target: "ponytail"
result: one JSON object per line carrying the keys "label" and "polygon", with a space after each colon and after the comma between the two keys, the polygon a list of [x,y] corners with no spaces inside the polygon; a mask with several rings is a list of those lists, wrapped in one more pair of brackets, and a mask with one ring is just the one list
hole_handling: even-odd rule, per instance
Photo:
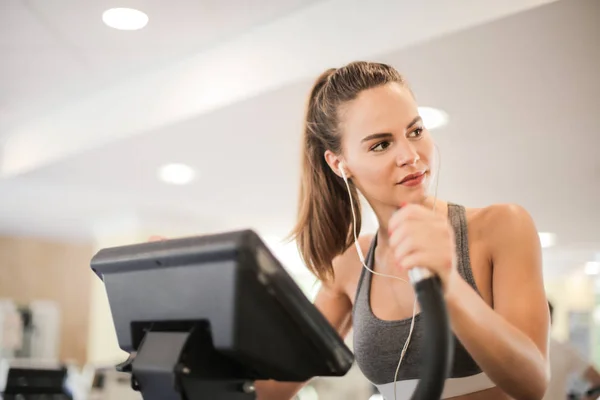
{"label": "ponytail", "polygon": [[[325,159],[325,150],[329,147],[339,152],[339,140],[328,135],[330,140],[323,140],[322,131],[334,132],[327,129],[327,122],[317,114],[325,114],[322,103],[322,91],[328,79],[335,70],[331,69],[320,76],[312,89],[307,108],[303,137],[301,182],[298,209],[298,221],[292,233],[297,243],[299,251],[307,267],[322,281],[335,278],[332,263],[334,258],[341,254],[354,243],[352,210],[348,192],[343,180],[332,171]],[[356,213],[357,233],[361,227],[361,216],[358,192],[355,186],[349,181],[350,190]]]}
{"label": "ponytail", "polygon": [[311,91],[307,107],[303,136],[303,150],[300,192],[297,223],[290,235],[296,240],[299,251],[307,267],[321,280],[334,279],[333,260],[347,250],[354,242],[354,227],[359,234],[361,227],[361,217],[359,196],[355,185],[350,181],[349,186],[356,213],[356,227],[353,226],[352,210],[348,191],[342,178],[335,174],[325,160],[325,153],[327,149],[337,155],[341,155],[342,151],[338,110],[341,105],[356,98],[362,91],[394,82],[405,84],[403,77],[392,67],[386,64],[366,62],[355,62],[338,69],[329,69],[318,78]]}

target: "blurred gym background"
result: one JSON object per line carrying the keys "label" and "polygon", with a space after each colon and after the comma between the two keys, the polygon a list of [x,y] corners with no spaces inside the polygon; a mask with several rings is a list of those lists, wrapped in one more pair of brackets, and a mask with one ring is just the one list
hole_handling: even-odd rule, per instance
{"label": "blurred gym background", "polygon": [[[103,285],[89,268],[89,260],[102,247],[146,241],[150,235],[175,237],[245,228],[257,230],[310,298],[319,287],[299,259],[294,244],[282,242],[294,223],[299,176],[301,124],[307,93],[315,77],[326,68],[361,58],[391,63],[408,77],[443,156],[438,196],[470,207],[510,201],[524,205],[536,220],[544,250],[544,270],[548,297],[555,305],[554,337],[572,342],[590,361],[600,364],[600,163],[598,153],[600,146],[600,2],[596,0],[422,0],[418,1],[298,0],[203,0],[199,1],[121,0],[2,0],[0,8],[0,357],[66,363],[77,377],[80,398],[117,399],[137,398],[113,366],[127,357],[118,347]],[[356,368],[343,378],[318,379],[299,394],[300,400],[376,398],[370,385]],[[367,208],[364,232],[377,228]]]}

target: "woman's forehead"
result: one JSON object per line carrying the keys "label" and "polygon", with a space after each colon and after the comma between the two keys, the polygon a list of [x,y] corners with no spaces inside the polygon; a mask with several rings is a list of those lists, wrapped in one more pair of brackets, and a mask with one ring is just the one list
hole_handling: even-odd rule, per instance
{"label": "woman's forehead", "polygon": [[351,135],[365,136],[377,132],[388,132],[394,130],[405,129],[418,114],[418,109],[414,97],[408,88],[399,84],[390,84],[363,91],[357,98],[344,106],[340,116],[342,129],[346,134]]}

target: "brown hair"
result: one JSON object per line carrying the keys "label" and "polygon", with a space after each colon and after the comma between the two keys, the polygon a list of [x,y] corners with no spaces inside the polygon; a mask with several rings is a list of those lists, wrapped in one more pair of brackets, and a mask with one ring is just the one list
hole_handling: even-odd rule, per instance
{"label": "brown hair", "polygon": [[[299,251],[308,268],[322,281],[334,277],[332,263],[334,258],[343,253],[354,241],[351,205],[344,181],[332,171],[325,159],[325,151],[329,150],[336,154],[341,154],[341,138],[339,132],[339,107],[356,98],[362,91],[394,82],[405,84],[403,77],[392,67],[384,64],[368,62],[354,62],[338,69],[329,69],[319,76],[310,92],[304,124],[302,170],[298,211],[298,221],[292,232],[292,236],[296,239]],[[356,231],[361,232],[361,216],[358,192],[355,186],[349,180],[350,190],[356,213]]]}

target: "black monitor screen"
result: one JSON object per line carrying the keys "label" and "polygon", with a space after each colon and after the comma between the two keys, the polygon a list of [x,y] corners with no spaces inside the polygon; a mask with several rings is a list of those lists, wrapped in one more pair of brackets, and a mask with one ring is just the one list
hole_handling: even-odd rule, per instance
{"label": "black monitor screen", "polygon": [[353,361],[353,355],[329,323],[308,299],[256,233],[250,230],[233,232],[118,247],[101,250],[92,260],[92,268],[104,281],[110,304],[120,347],[129,352],[137,350],[146,329],[155,325],[184,327],[195,321],[207,325],[215,351],[237,361],[253,378],[300,381],[316,376],[340,376],[347,372]]}

